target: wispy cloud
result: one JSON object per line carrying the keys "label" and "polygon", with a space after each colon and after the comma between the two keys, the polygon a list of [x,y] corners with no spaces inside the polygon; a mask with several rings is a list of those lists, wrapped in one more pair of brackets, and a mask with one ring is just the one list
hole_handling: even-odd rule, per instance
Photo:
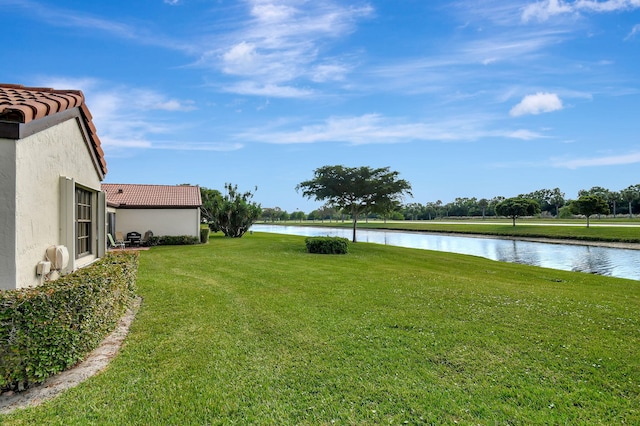
{"label": "wispy cloud", "polygon": [[[91,78],[41,77],[34,82],[40,86],[53,87],[57,89],[79,89],[83,91],[86,102],[91,112],[103,145],[108,150],[108,154],[131,148],[156,149],[218,151],[228,151],[240,149],[244,146],[237,142],[205,142],[185,141],[177,137],[174,141],[166,140],[166,136],[174,133],[176,125],[166,117],[165,113],[189,112],[196,109],[193,101],[176,99],[150,89],[121,86],[114,86],[106,82]],[[164,140],[157,138],[163,136]]]}
{"label": "wispy cloud", "polygon": [[588,158],[565,159],[559,158],[553,158],[552,161],[553,166],[557,168],[562,168],[575,169],[587,167],[596,167],[609,166],[626,165],[640,163],[640,152],[631,152],[631,153],[619,155],[607,156]]}
{"label": "wispy cloud", "polygon": [[636,0],[608,0],[604,1],[590,0],[562,1],[564,0],[543,0],[528,5],[523,9],[522,16],[522,21],[527,22],[532,20],[545,21],[557,15],[574,14],[578,14],[581,12],[602,13],[618,11],[634,10],[640,7],[640,1]]}
{"label": "wispy cloud", "polygon": [[505,136],[507,137],[524,140],[531,140],[545,138],[547,137],[538,132],[534,132],[529,130],[524,129],[520,129],[515,131],[506,133]]}
{"label": "wispy cloud", "polygon": [[191,54],[195,54],[196,52],[192,43],[170,38],[160,33],[141,26],[101,18],[93,15],[54,6],[30,0],[0,0],[0,5],[11,6],[24,10],[31,17],[56,27],[75,28],[83,30],[87,29],[96,34],[105,34],[119,38],[131,40],[141,44],[158,46]]}
{"label": "wispy cloud", "polygon": [[632,29],[629,34],[625,37],[625,40],[628,40],[634,38],[639,32],[640,34],[640,24],[636,24]]}
{"label": "wispy cloud", "polygon": [[416,141],[448,142],[455,141],[472,141],[484,138],[502,138],[526,140],[536,139],[545,137],[538,133],[522,129],[518,130],[498,130],[486,128],[492,123],[491,119],[480,115],[476,117],[468,116],[448,119],[436,122],[409,122],[400,119],[387,117],[374,113],[357,116],[341,117],[331,117],[317,124],[303,126],[299,129],[287,130],[275,130],[271,128],[254,129],[235,136],[240,140],[278,144],[301,144],[342,142],[354,145],[377,144],[389,144]]}
{"label": "wispy cloud", "polygon": [[553,93],[544,93],[540,92],[533,95],[528,95],[523,98],[522,101],[513,107],[510,112],[510,116],[519,116],[532,114],[535,115],[559,110],[563,108],[562,102],[558,95]]}
{"label": "wispy cloud", "polygon": [[305,88],[297,88],[292,86],[272,84],[260,84],[259,82],[249,81],[241,81],[241,82],[229,84],[220,88],[221,91],[243,95],[262,96],[277,98],[300,98],[307,97],[313,94],[313,90]]}
{"label": "wispy cloud", "polygon": [[296,0],[245,0],[248,14],[245,20],[238,23],[239,31],[225,35],[226,42],[220,43],[220,39],[216,39],[214,49],[205,49],[196,64],[218,70],[231,77],[240,78],[240,82],[228,85],[224,90],[247,95],[252,94],[263,96],[267,93],[275,93],[274,89],[282,89],[280,97],[297,97],[309,95],[309,89],[295,89],[302,83],[318,83],[341,80],[350,69],[346,60],[325,55],[331,43],[353,32],[357,21],[372,15],[372,6],[351,7],[329,1],[303,2]]}

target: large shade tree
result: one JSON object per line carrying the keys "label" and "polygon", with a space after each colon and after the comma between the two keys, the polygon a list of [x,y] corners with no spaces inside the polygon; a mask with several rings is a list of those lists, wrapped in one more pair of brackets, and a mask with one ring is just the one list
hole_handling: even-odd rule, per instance
{"label": "large shade tree", "polygon": [[383,210],[393,203],[401,200],[403,196],[407,195],[411,196],[411,184],[403,179],[399,179],[399,173],[395,171],[390,171],[389,167],[371,169],[366,166],[355,168],[336,165],[334,166],[324,166],[314,170],[314,177],[297,185],[296,190],[301,191],[303,196],[325,202],[329,205],[349,212],[353,222],[353,242],[356,242],[356,231],[358,215]]}
{"label": "large shade tree", "polygon": [[531,216],[540,212],[540,205],[537,200],[521,197],[514,197],[512,198],[508,198],[498,203],[495,208],[497,214],[511,218],[515,227],[516,224],[516,218],[524,216]]}
{"label": "large shade tree", "polygon": [[590,216],[597,214],[608,214],[610,210],[607,202],[603,196],[599,195],[581,195],[578,199],[571,202],[570,207],[572,213],[586,216],[588,228],[590,224],[589,221]]}

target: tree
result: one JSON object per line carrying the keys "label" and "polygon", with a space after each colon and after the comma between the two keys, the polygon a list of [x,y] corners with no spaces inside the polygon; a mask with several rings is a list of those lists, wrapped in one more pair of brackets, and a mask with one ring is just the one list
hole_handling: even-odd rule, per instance
{"label": "tree", "polygon": [[282,211],[280,207],[275,207],[273,208],[266,208],[262,209],[261,218],[264,222],[268,221],[273,222],[281,220],[283,211]]}
{"label": "tree", "polygon": [[393,213],[399,211],[401,206],[400,205],[400,200],[391,199],[389,200],[385,200],[377,204],[372,208],[372,212],[381,215],[383,218],[385,224],[388,218],[392,216]]}
{"label": "tree", "polygon": [[296,210],[295,212],[291,213],[290,218],[292,220],[297,220],[301,222],[306,216],[304,212]]}
{"label": "tree", "polygon": [[554,188],[552,191],[551,196],[549,200],[549,203],[555,207],[555,216],[558,217],[559,215],[559,208],[563,206],[565,203],[565,193],[564,193],[558,188]]}
{"label": "tree", "polygon": [[478,201],[478,205],[481,209],[482,213],[482,217],[483,221],[485,219],[486,211],[487,207],[489,206],[489,202],[487,199],[483,198]]}
{"label": "tree", "polygon": [[589,219],[592,214],[609,214],[609,206],[606,200],[601,195],[581,195],[578,199],[571,202],[570,207],[573,214],[585,215],[587,219],[587,227],[589,227]]}
{"label": "tree", "polygon": [[[208,223],[212,222],[222,200],[222,195],[218,190],[205,188],[206,187],[200,187],[201,198],[202,204],[200,208],[201,214],[202,219]],[[217,229],[212,229],[213,231],[217,231]]]}
{"label": "tree", "polygon": [[411,195],[411,185],[405,180],[398,178],[399,173],[395,171],[390,171],[388,167],[373,169],[366,166],[354,168],[337,165],[335,166],[324,166],[315,170],[313,179],[304,181],[297,185],[296,191],[302,190],[302,196],[320,201],[325,201],[331,206],[349,211],[353,222],[353,242],[356,242],[356,231],[358,214],[373,212],[379,206],[386,206],[394,201],[398,201],[405,195]]}
{"label": "tree", "polygon": [[633,202],[640,199],[640,184],[635,184],[637,185],[632,185],[621,191],[620,192],[622,198],[628,202],[629,218],[633,218],[632,217],[633,212],[632,207]]}
{"label": "tree", "polygon": [[617,204],[621,199],[620,193],[616,191],[610,191],[607,196],[607,200],[610,205],[612,209],[613,217],[616,218],[617,212]]}
{"label": "tree", "polygon": [[[582,190],[578,191],[578,196],[579,198],[586,195],[595,196],[597,196],[601,198],[606,201],[607,201],[610,196],[611,192],[607,189],[599,186],[595,186],[588,190]],[[598,213],[599,216],[602,213]]]}
{"label": "tree", "polygon": [[248,230],[253,223],[261,216],[262,210],[259,204],[250,201],[254,194],[249,191],[242,193],[238,192],[237,185],[225,184],[226,195],[223,196],[215,212],[212,222],[214,228],[223,232],[225,236],[235,238],[242,237]]}
{"label": "tree", "polygon": [[538,201],[531,199],[520,197],[514,197],[503,200],[495,206],[497,214],[511,218],[513,221],[513,226],[516,226],[516,218],[523,216],[531,216],[540,212],[540,205]]}

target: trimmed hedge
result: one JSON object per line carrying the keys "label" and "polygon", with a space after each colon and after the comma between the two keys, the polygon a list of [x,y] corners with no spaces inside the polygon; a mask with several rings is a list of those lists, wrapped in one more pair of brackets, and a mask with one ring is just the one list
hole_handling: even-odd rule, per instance
{"label": "trimmed hedge", "polygon": [[200,231],[200,243],[205,244],[209,242],[209,238],[210,230],[209,228],[201,228]]}
{"label": "trimmed hedge", "polygon": [[192,245],[200,243],[200,238],[193,236],[183,235],[181,236],[154,236],[149,238],[149,246],[166,245]]}
{"label": "trimmed hedge", "polygon": [[78,363],[104,339],[114,329],[135,296],[138,259],[138,253],[131,251],[114,251],[87,267],[53,281],[34,288],[5,291],[0,291],[0,390],[23,390]]}
{"label": "trimmed hedge", "polygon": [[347,254],[349,241],[347,238],[335,237],[309,237],[305,239],[306,246],[309,253],[324,254]]}

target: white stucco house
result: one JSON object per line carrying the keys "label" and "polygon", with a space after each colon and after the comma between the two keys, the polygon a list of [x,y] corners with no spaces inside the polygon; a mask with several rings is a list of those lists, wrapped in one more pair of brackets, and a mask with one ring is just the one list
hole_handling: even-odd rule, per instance
{"label": "white stucco house", "polygon": [[143,235],[148,231],[152,231],[154,236],[180,236],[187,235],[199,238],[201,218],[200,214],[201,198],[199,186],[183,185],[155,185],[102,183],[101,188],[106,195],[108,216],[107,222],[108,232],[114,235],[119,231],[125,236],[132,231]]}
{"label": "white stucco house", "polygon": [[106,249],[106,199],[99,185],[107,172],[106,161],[82,91],[26,87],[18,85],[0,84],[0,290],[29,287],[89,264],[102,256]]}

